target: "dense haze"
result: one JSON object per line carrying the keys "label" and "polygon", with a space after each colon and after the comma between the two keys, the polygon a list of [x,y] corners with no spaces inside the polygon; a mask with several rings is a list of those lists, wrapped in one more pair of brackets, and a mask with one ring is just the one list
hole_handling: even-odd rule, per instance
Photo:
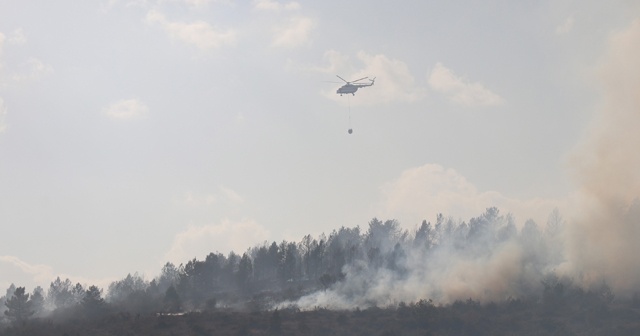
{"label": "dense haze", "polygon": [[[434,60],[418,81],[403,61],[383,54],[354,50],[342,53],[329,47],[331,43],[312,34],[324,10],[303,11],[312,5],[255,0],[250,7],[214,4],[251,17],[240,32],[217,30],[201,20],[188,24],[166,15],[177,5],[184,21],[199,16],[199,2],[154,3],[109,1],[99,18],[143,17],[139,39],[163,45],[165,39],[190,45],[198,51],[186,57],[186,75],[159,76],[162,57],[182,59],[188,52],[179,48],[167,57],[160,48],[144,82],[110,95],[95,87],[96,96],[61,102],[53,81],[33,89],[47,99],[25,99],[24,83],[55,72],[36,58],[26,58],[35,78],[10,74],[4,69],[20,56],[6,51],[28,43],[23,28],[0,28],[0,189],[0,218],[5,240],[0,247],[0,284],[12,284],[2,299],[1,312],[20,286],[35,296],[42,294],[46,312],[80,306],[87,293],[103,297],[113,309],[142,312],[199,310],[216,307],[246,310],[280,307],[352,309],[358,307],[389,306],[426,299],[445,305],[470,298],[485,303],[521,298],[536,301],[558,282],[570,288],[614,294],[617,300],[629,300],[640,290],[640,20],[610,26],[596,52],[583,40],[556,43],[586,51],[578,66],[557,51],[558,62],[541,72],[544,93],[530,94],[536,87],[495,76],[501,54],[484,50],[486,66],[467,67],[469,73],[488,76],[500,94]],[[376,84],[352,99],[360,122],[352,138],[344,139],[344,116],[331,116],[326,110],[348,107],[330,91],[317,88],[338,70],[354,77],[377,76]],[[589,37],[588,16],[564,10],[562,15],[542,15],[546,34],[538,38],[568,39],[574,28]],[[545,63],[539,59],[530,62],[512,54],[502,73]],[[86,104],[66,115],[31,115],[24,111],[49,111],[47,104],[55,111]],[[56,67],[72,77],[81,72],[58,54]],[[199,65],[226,79],[206,86]],[[169,100],[166,88],[149,89],[151,83],[175,84],[181,88]],[[242,35],[258,34],[265,40],[257,46],[242,45]],[[565,89],[582,81],[589,83],[564,97]],[[450,62],[464,69],[463,49]],[[246,79],[219,67],[227,62]],[[272,28],[271,35],[258,33],[261,23]],[[565,71],[574,75],[570,82],[558,82]],[[94,69],[97,77],[106,76],[106,66]],[[284,17],[290,20],[286,28],[273,23]],[[451,42],[437,38],[433,42],[444,48]],[[240,44],[227,55],[218,49]],[[119,99],[136,95],[136,89],[146,99]],[[464,176],[475,176],[478,187]],[[274,70],[271,60],[286,70]],[[194,97],[192,86],[203,90]]]}
{"label": "dense haze", "polygon": [[[304,306],[322,305],[351,307],[368,303],[385,304],[428,297],[444,302],[472,298],[483,301],[525,296],[534,293],[541,285],[543,278],[549,274],[568,277],[585,288],[608,284],[615,293],[626,297],[637,292],[640,286],[640,204],[640,94],[640,20],[611,36],[609,51],[602,60],[594,80],[600,82],[604,97],[594,121],[573,155],[569,169],[579,186],[578,192],[571,201],[569,209],[571,215],[566,222],[555,211],[544,228],[548,231],[557,229],[551,240],[542,240],[538,232],[532,233],[533,223],[524,224],[522,237],[506,234],[505,239],[496,239],[500,232],[491,232],[488,237],[470,241],[456,241],[455,236],[441,237],[436,247],[430,250],[416,248],[406,251],[405,274],[399,276],[388,270],[370,271],[366,265],[346,269],[346,281],[330,291],[316,294],[301,299],[299,303]],[[504,219],[489,221],[505,230],[507,224]]]}
{"label": "dense haze", "polygon": [[640,55],[640,21],[636,20],[629,26],[611,37],[608,51],[600,65],[596,77],[602,88],[603,100],[583,142],[579,145],[571,163],[571,169],[579,186],[580,199],[574,210],[574,215],[567,233],[567,262],[562,269],[570,274],[578,276],[586,285],[606,279],[618,292],[636,291],[640,283],[640,260],[636,257],[640,252],[639,239],[640,235],[640,157],[638,150],[640,143],[640,94],[640,64],[636,61]]}
{"label": "dense haze", "polygon": [[[543,232],[532,220],[527,223],[519,233],[511,216],[500,215],[497,209],[491,208],[483,215],[461,223],[441,216],[433,226],[425,222],[416,233],[415,239],[408,239],[403,242],[385,240],[378,242],[383,263],[378,265],[368,250],[369,257],[358,260],[344,268],[345,279],[326,291],[320,291],[300,299],[296,304],[307,309],[317,306],[343,309],[376,305],[383,306],[394,305],[400,302],[414,302],[421,299],[431,299],[439,303],[446,304],[471,298],[482,302],[503,301],[512,298],[525,298],[538,295],[541,291],[543,279],[553,273],[555,269],[563,260],[561,235],[564,223],[557,211],[549,218],[549,229]],[[400,231],[390,236],[402,241]],[[364,246],[371,242],[371,238],[366,238]],[[390,237],[386,234],[377,233],[382,237]]]}
{"label": "dense haze", "polygon": [[[638,4],[624,0],[601,1],[545,0],[533,3],[423,1],[400,6],[384,1],[355,2],[327,1],[108,0],[81,3],[65,0],[53,2],[0,2],[0,226],[4,231],[25,230],[0,244],[0,288],[19,282],[29,287],[44,286],[56,276],[104,286],[136,270],[150,278],[168,261],[177,265],[216,250],[226,254],[266,241],[294,240],[343,227],[363,226],[372,218],[395,219],[410,232],[425,219],[434,222],[438,212],[464,222],[494,206],[514,216],[518,229],[530,218],[543,227],[551,210],[557,207],[569,223],[586,216],[578,200],[599,169],[593,162],[614,161],[588,154],[597,147],[621,152],[633,147],[634,139],[597,130],[600,125],[615,130],[613,121],[594,121],[589,135],[584,133],[591,119],[612,110],[629,111],[634,81],[619,79],[634,72],[632,42],[632,24],[640,15]],[[349,97],[336,95],[338,75],[348,80],[377,77],[375,84]],[[634,121],[616,120],[631,130]],[[611,143],[596,145],[598,135]],[[70,257],[83,250],[82,260]],[[622,180],[634,179],[615,173]]]}
{"label": "dense haze", "polygon": [[[401,302],[415,302],[428,298],[441,305],[471,298],[480,302],[501,302],[511,299],[528,299],[540,296],[546,282],[558,280],[555,270],[564,260],[563,231],[566,224],[557,210],[553,211],[543,229],[530,219],[519,230],[511,214],[501,214],[498,208],[489,208],[483,214],[463,222],[439,215],[435,223],[424,221],[413,233],[403,229],[397,221],[372,219],[366,226],[333,230],[328,236],[313,237],[308,235],[298,242],[265,243],[251,248],[241,255],[211,253],[202,260],[194,259],[177,266],[167,262],[158,277],[150,280],[135,274],[111,283],[105,293],[107,301],[120,309],[131,311],[164,310],[172,287],[180,301],[177,310],[199,310],[216,306],[245,310],[295,306],[305,310],[320,307],[336,309],[353,309],[357,307],[394,306]],[[49,309],[68,307],[70,303],[79,302],[85,290],[82,285],[58,279],[48,287]]]}

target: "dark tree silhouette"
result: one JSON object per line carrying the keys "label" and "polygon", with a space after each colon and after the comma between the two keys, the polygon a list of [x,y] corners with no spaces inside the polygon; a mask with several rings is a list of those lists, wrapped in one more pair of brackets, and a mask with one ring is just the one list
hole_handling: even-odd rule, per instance
{"label": "dark tree silhouette", "polygon": [[31,306],[31,304],[29,301],[29,294],[25,293],[25,287],[18,287],[13,294],[13,296],[6,301],[5,305],[7,309],[4,313],[9,319],[15,323],[21,323],[25,321],[29,318],[35,313]]}
{"label": "dark tree silhouette", "polygon": [[85,290],[81,283],[77,283],[76,285],[71,288],[72,304],[80,304],[82,301],[85,295]]}
{"label": "dark tree silhouette", "polygon": [[102,316],[107,310],[107,305],[105,301],[102,297],[102,290],[95,286],[91,286],[84,292],[84,296],[81,302],[81,306],[86,317],[90,318],[94,318]]}
{"label": "dark tree silhouette", "polygon": [[249,282],[251,279],[253,272],[253,267],[252,262],[248,254],[244,253],[241,258],[238,265],[237,278],[239,286],[246,291],[248,288]]}
{"label": "dark tree silhouette", "polygon": [[47,296],[50,305],[56,308],[62,308],[67,307],[71,304],[73,299],[72,290],[72,282],[68,279],[63,281],[58,277],[52,282],[51,282]]}
{"label": "dark tree silhouette", "polygon": [[37,316],[41,314],[44,309],[45,298],[44,297],[44,290],[39,286],[37,287],[36,287],[31,295],[30,300],[31,308],[34,312],[34,316]]}
{"label": "dark tree silhouette", "polygon": [[435,233],[430,222],[423,220],[421,225],[416,232],[414,238],[414,246],[423,248],[427,250],[431,249],[435,243],[434,240],[434,235]]}
{"label": "dark tree silhouette", "polygon": [[170,313],[174,313],[182,311],[182,303],[177,291],[172,285],[166,290],[163,302],[164,304],[164,311]]}

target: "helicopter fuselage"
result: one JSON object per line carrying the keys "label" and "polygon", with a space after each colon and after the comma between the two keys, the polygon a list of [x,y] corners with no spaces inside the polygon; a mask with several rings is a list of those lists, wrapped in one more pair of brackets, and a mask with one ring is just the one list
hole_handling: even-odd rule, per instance
{"label": "helicopter fuselage", "polygon": [[338,89],[336,92],[338,94],[353,94],[358,90],[358,86],[350,84],[346,84]]}
{"label": "helicopter fuselage", "polygon": [[350,94],[355,95],[355,92],[360,88],[364,87],[373,86],[375,81],[375,78],[371,80],[369,84],[355,83],[361,80],[368,78],[368,77],[361,78],[357,80],[350,82],[349,82],[345,80],[341,77],[337,75],[335,75],[346,83],[346,84],[339,88],[336,92],[336,93],[341,95],[344,94]]}

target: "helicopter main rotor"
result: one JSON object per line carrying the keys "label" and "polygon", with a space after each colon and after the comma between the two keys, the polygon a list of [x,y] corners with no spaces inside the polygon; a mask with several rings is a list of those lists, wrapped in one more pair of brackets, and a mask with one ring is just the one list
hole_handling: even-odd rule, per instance
{"label": "helicopter main rotor", "polygon": [[364,77],[350,82],[345,80],[345,79],[339,76],[339,75],[335,75],[343,81],[348,84],[351,84],[368,78],[369,77]]}

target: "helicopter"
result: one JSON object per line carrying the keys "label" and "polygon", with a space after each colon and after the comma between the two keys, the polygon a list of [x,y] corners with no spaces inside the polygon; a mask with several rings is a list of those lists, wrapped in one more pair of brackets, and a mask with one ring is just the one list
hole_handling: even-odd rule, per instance
{"label": "helicopter", "polygon": [[346,84],[339,88],[336,92],[336,93],[341,95],[342,97],[342,94],[349,94],[355,95],[355,92],[360,88],[371,86],[373,86],[375,81],[375,77],[371,79],[369,84],[356,83],[362,80],[366,79],[369,77],[365,77],[349,82],[344,79],[338,75],[335,75],[339,78],[346,83]]}

